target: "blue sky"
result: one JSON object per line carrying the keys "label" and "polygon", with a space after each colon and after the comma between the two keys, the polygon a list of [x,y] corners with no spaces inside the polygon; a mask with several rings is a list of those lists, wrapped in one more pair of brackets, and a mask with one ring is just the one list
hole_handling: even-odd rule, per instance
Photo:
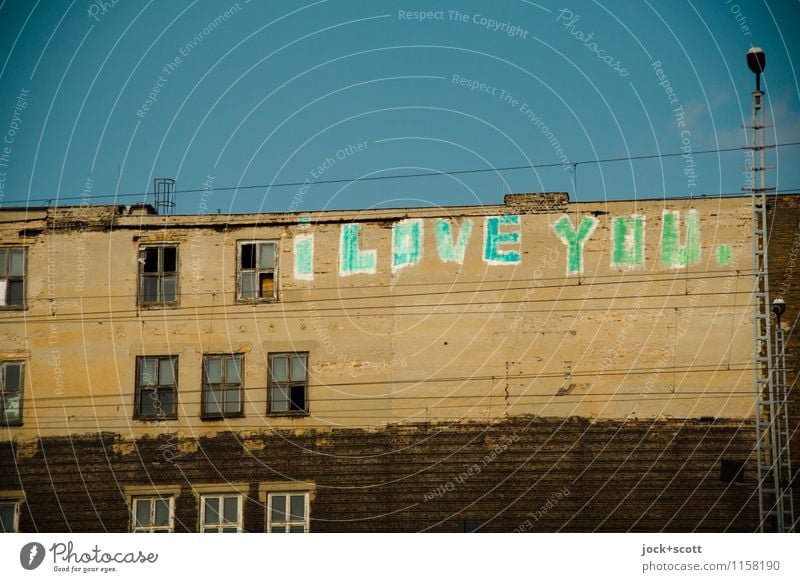
{"label": "blue sky", "polygon": [[[574,200],[603,200],[697,196],[741,191],[743,152],[699,156],[695,151],[742,146],[754,81],[743,56],[752,45],[764,47],[768,60],[764,84],[774,126],[767,140],[782,143],[800,141],[800,89],[798,85],[800,3],[714,0],[642,2],[617,1],[381,2],[330,1],[306,2],[76,0],[72,1],[0,0],[0,206],[78,204],[85,193],[100,204],[115,201],[100,195],[127,194],[116,200],[127,204],[143,200],[155,177],[175,177],[179,191],[212,187],[212,194],[178,193],[178,213],[272,211],[499,203],[506,192],[568,191]],[[770,153],[771,183],[782,190],[800,189],[799,146]],[[313,181],[525,165],[555,164],[546,168],[428,177],[310,185]],[[692,157],[577,165],[577,181],[564,163],[682,151],[691,147]],[[307,186],[225,190],[221,188],[296,182]]]}

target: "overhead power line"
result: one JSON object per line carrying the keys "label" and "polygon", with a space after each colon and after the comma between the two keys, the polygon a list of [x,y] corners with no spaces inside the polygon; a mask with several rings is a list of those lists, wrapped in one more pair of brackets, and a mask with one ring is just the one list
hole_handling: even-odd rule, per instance
{"label": "overhead power line", "polygon": [[[365,182],[430,177],[513,171],[557,167],[597,164],[670,158],[684,156],[685,152],[664,153],[614,157],[566,162],[557,162],[465,169],[446,171],[438,171],[343,178],[309,181],[308,180],[220,187],[174,190],[174,194],[198,193],[211,191],[218,192],[254,189],[266,189],[360,182]],[[86,196],[78,196],[29,198],[26,203],[76,200],[139,197],[153,196],[155,192],[138,192],[134,193],[98,194]],[[741,147],[719,148],[693,151],[692,155],[705,155],[743,151],[748,148]],[[775,148],[788,147],[800,145],[800,141],[775,144]],[[780,190],[780,192],[795,192],[791,190]]]}

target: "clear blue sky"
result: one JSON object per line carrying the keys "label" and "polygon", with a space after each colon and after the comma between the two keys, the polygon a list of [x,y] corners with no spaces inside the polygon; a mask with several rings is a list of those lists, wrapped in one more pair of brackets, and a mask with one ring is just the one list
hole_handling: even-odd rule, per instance
{"label": "clear blue sky", "polygon": [[[740,124],[749,120],[753,79],[743,56],[752,45],[764,47],[768,60],[764,86],[775,124],[768,141],[800,142],[800,90],[798,86],[800,2],[740,0],[564,2],[513,0],[490,2],[366,2],[326,0],[315,2],[74,0],[0,0],[0,205],[81,203],[68,197],[152,191],[153,177],[173,177],[179,189],[216,188],[205,200],[208,211],[237,212],[498,203],[505,192],[566,191],[579,200],[653,198],[739,192],[744,183],[742,153],[578,166],[577,188],[565,167],[367,182],[221,191],[224,187],[585,160],[741,146],[747,139]],[[786,190],[800,187],[800,148],[794,146],[770,155],[772,184]],[[178,194],[179,213],[202,211],[199,194]],[[678,127],[677,107],[683,107],[685,127]],[[118,200],[130,204],[143,198],[132,195]],[[431,11],[423,21],[415,11]]]}

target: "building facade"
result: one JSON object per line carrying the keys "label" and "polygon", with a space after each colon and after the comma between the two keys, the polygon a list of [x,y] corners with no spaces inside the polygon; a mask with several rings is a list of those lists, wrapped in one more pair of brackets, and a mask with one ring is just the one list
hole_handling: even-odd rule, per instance
{"label": "building facade", "polygon": [[[148,206],[89,206],[0,210],[0,518],[6,531],[207,531],[756,531],[755,459],[751,199],[744,197],[576,203],[559,193],[510,195],[498,206],[264,214],[161,216]],[[790,385],[796,386],[800,200],[793,195],[773,198],[770,260],[773,293],[785,298]],[[795,441],[799,415],[792,407]]]}

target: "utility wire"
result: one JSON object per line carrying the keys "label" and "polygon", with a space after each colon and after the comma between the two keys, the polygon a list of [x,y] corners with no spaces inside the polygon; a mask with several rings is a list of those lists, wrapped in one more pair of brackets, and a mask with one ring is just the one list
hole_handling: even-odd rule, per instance
{"label": "utility wire", "polygon": [[[321,300],[298,300],[285,303],[308,306],[285,310],[278,314],[268,312],[256,314],[258,317],[295,316],[310,313],[350,310],[355,311],[387,309],[382,315],[394,314],[394,310],[406,308],[439,308],[468,306],[479,307],[504,304],[529,303],[551,303],[605,301],[632,299],[663,299],[708,296],[731,296],[735,294],[751,295],[753,291],[742,290],[725,292],[716,291],[687,293],[683,292],[605,296],[599,295],[572,298],[568,297],[507,299],[490,300],[484,298],[476,301],[458,302],[420,303],[318,307],[307,305]],[[147,309],[108,309],[110,310],[72,312],[20,317],[3,319],[2,322],[58,322],[73,316],[79,316],[83,319],[92,319],[85,316],[106,315],[121,319],[131,316],[146,316],[152,312]],[[170,314],[177,311],[178,317],[193,315],[193,320],[208,314],[197,310],[213,307],[210,305],[159,309],[154,312],[156,321],[175,319]],[[393,299],[397,297],[429,297],[428,293],[340,298],[330,298],[335,301],[352,300],[362,301],[367,299],[378,300]],[[249,307],[252,314],[254,305],[235,303],[212,306],[236,309],[235,314],[244,314]],[[521,291],[529,288],[521,287],[513,290]],[[478,293],[474,289],[461,292]],[[506,290],[489,290],[493,292],[502,292]],[[228,312],[224,312],[223,319],[227,318]],[[187,310],[191,313],[179,313]],[[617,310],[611,306],[610,310]],[[269,305],[281,305],[277,303]]]}
{"label": "utility wire", "polygon": [[[389,180],[441,176],[448,176],[494,172],[512,171],[556,167],[585,165],[677,157],[684,155],[684,151],[665,153],[583,160],[563,163],[558,162],[445,171],[434,171],[409,174],[394,174],[390,175],[332,179],[312,181],[293,181],[276,183],[222,187],[209,189],[214,192],[245,190],[250,189],[271,189],[285,187],[297,187],[301,186]],[[67,200],[79,200],[109,198],[140,197],[153,196],[155,192],[141,192],[117,194],[28,199],[27,202],[47,202]],[[741,146],[729,148],[721,148],[693,151],[693,155],[702,155],[738,151],[742,151],[749,148]],[[208,188],[175,190],[173,194],[180,194],[208,192]],[[771,146],[776,148],[800,145],[800,142],[786,142]]]}
{"label": "utility wire", "polygon": [[[526,374],[506,374],[454,377],[378,380],[370,381],[309,383],[308,388],[351,388],[362,387],[456,383],[473,382],[492,382],[510,380],[521,380],[563,378],[563,371]],[[756,370],[749,362],[742,362],[729,370],[720,364],[711,364],[688,366],[666,366],[655,368],[637,368],[602,370],[589,369],[571,373],[572,377],[587,377],[641,375],[670,372],[676,369],[681,373],[730,373]],[[408,396],[401,393],[401,396],[358,396],[349,394],[330,398],[310,398],[310,402],[353,400],[378,400],[450,398],[446,395],[432,395]],[[60,396],[31,396],[31,401],[55,401],[109,398],[126,398],[134,393],[130,392]],[[177,387],[179,394],[200,394],[203,388],[186,389]],[[266,390],[269,386],[242,386],[243,391]],[[474,398],[482,395],[465,395],[453,397]],[[59,405],[50,405],[45,408],[63,408]],[[247,401],[258,402],[266,402],[266,400],[253,399]],[[628,392],[624,394],[648,394],[647,392],[635,393]],[[116,404],[102,404],[98,406],[118,405]],[[141,387],[146,390],[156,387]],[[614,395],[612,392],[601,395]]]}
{"label": "utility wire", "polygon": [[[340,309],[325,309],[338,312],[331,314],[318,314],[313,308],[271,314],[252,312],[249,315],[240,311],[232,313],[223,312],[216,322],[223,324],[230,321],[241,321],[286,320],[294,317],[315,319],[351,317],[387,317],[406,316],[410,317],[429,316],[454,316],[471,314],[484,315],[531,313],[571,313],[577,317],[582,312],[597,312],[662,311],[666,309],[692,309],[696,311],[712,309],[729,309],[733,304],[710,304],[706,305],[667,305],[593,308],[580,306],[578,314],[575,308],[517,309],[508,310],[496,309],[461,310],[455,311],[422,311],[400,312],[396,311],[357,313],[361,309],[380,309],[392,306],[352,307],[343,315]],[[83,323],[95,321],[122,322],[152,324],[182,322],[194,322],[214,317],[212,313],[191,315],[191,314],[145,318],[136,315],[116,317],[112,311],[105,317],[71,317],[81,315],[76,313],[64,318],[45,316],[37,319],[27,320],[27,323]],[[478,307],[484,304],[500,304],[525,303],[524,299],[513,301],[481,302],[433,305],[403,305],[396,308],[433,307],[446,307],[469,306]],[[552,299],[554,304],[565,300]],[[13,322],[26,322],[24,318]],[[692,297],[684,294],[675,297]],[[747,306],[739,304],[743,311]],[[584,301],[577,299],[573,301]]]}
{"label": "utility wire", "polygon": [[[632,274],[614,281],[594,280],[611,277],[621,277],[617,274],[601,275],[592,276],[592,280],[579,280],[574,276],[518,278],[504,279],[487,279],[468,281],[421,282],[388,284],[373,284],[354,286],[306,286],[302,284],[295,287],[282,289],[283,293],[298,293],[309,294],[324,290],[351,291],[362,291],[380,288],[425,287],[437,287],[457,285],[495,285],[531,281],[570,281],[571,284],[542,285],[518,287],[508,287],[447,290],[443,292],[423,291],[417,293],[339,296],[297,300],[281,299],[274,304],[284,304],[316,302],[423,296],[438,294],[445,295],[467,293],[500,292],[520,290],[575,289],[597,285],[614,286],[637,283],[683,283],[687,281],[752,277],[753,269],[741,269],[739,270],[713,270],[689,273],[685,276],[676,273],[654,273],[644,278],[634,279]],[[138,297],[138,293],[109,294],[100,295],[58,295],[56,300],[108,300],[132,298]],[[192,291],[183,295],[199,296],[224,294],[217,291]],[[211,304],[195,306],[176,306],[164,307],[169,311],[187,308],[205,307]],[[29,305],[37,302],[49,303],[50,297],[29,299]],[[779,275],[785,271],[770,269],[770,275]]]}

